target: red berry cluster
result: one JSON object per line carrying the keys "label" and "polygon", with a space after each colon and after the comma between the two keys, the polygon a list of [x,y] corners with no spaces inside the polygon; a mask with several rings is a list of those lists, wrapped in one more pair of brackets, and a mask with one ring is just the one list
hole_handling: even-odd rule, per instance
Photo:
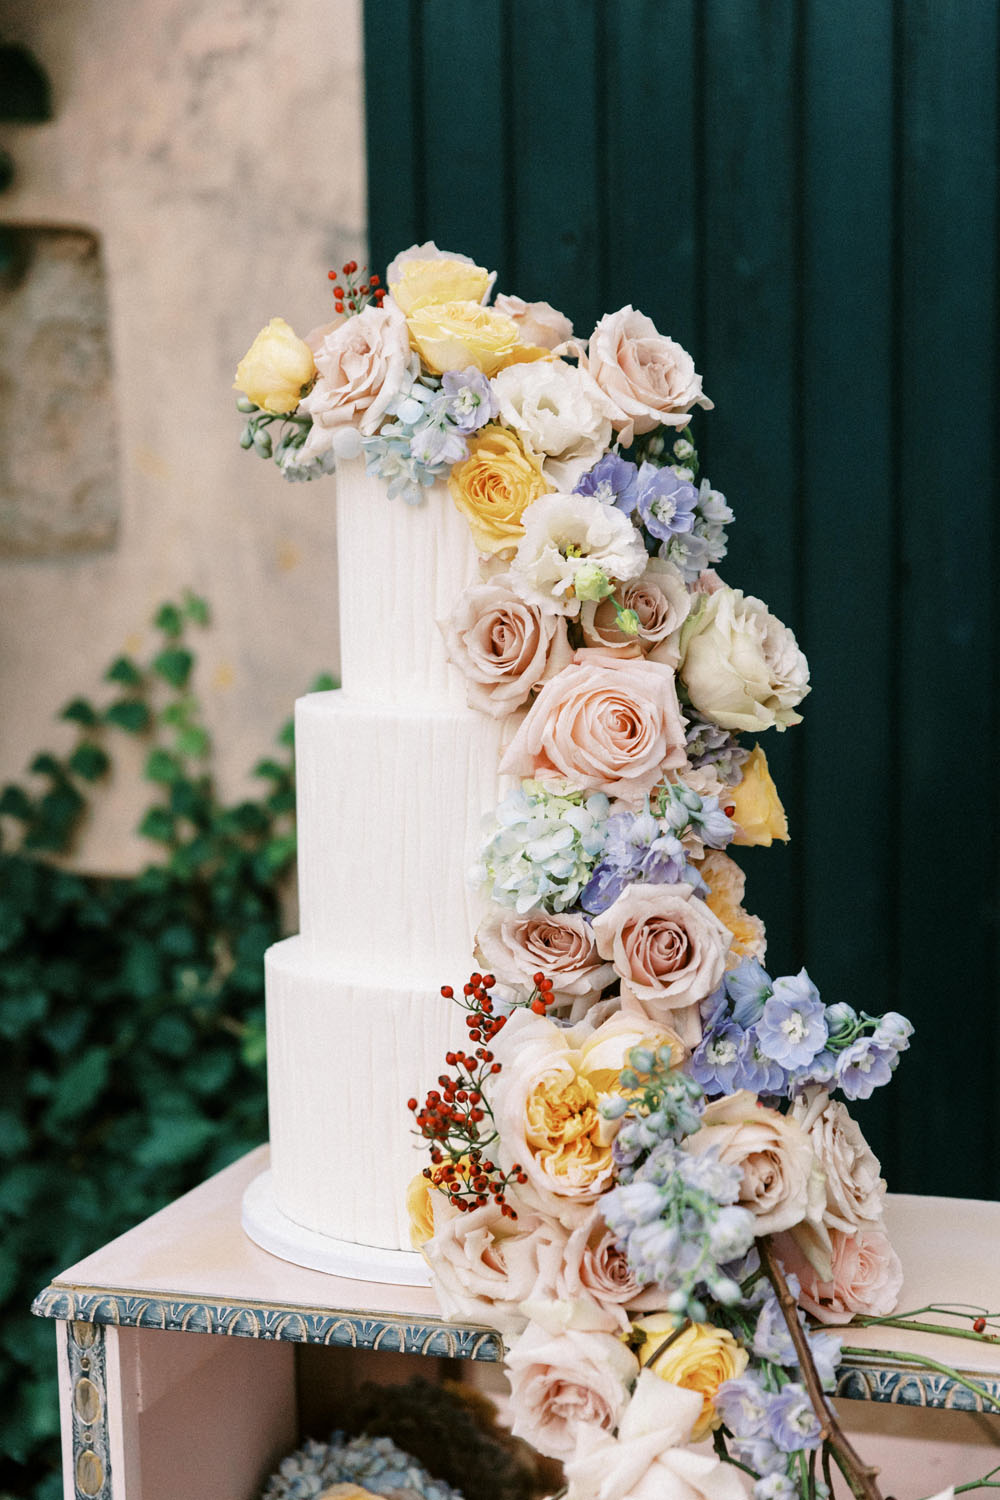
{"label": "red berry cluster", "polygon": [[376,273],[365,278],[365,268],[359,269],[356,261],[350,260],[343,265],[340,273],[333,270],[328,272],[328,279],[336,283],[333,288],[336,313],[349,315],[358,313],[371,303],[381,308],[385,292]]}
{"label": "red berry cluster", "polygon": [[[431,1164],[422,1175],[447,1194],[453,1206],[465,1212],[494,1201],[506,1217],[516,1218],[515,1210],[504,1200],[511,1184],[528,1180],[518,1162],[505,1172],[484,1153],[498,1138],[487,1094],[487,1081],[502,1070],[489,1045],[506,1023],[506,1017],[495,1015],[490,991],[496,984],[494,976],[473,972],[457,1000],[465,1010],[469,1042],[476,1044],[472,1054],[463,1050],[447,1052],[445,1061],[453,1073],[439,1075],[439,1089],[429,1091],[422,1108],[414,1097],[407,1102],[422,1136],[431,1142]],[[536,1014],[544,1014],[552,1001],[552,981],[540,973],[533,976],[536,988],[527,1004]],[[444,985],[440,993],[447,999],[457,999],[452,986]]]}

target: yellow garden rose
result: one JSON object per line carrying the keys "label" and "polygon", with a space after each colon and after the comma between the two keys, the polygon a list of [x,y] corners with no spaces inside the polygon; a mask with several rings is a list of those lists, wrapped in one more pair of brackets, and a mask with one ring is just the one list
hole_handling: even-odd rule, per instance
{"label": "yellow garden rose", "polygon": [[498,425],[490,423],[469,443],[469,458],[452,468],[448,488],[456,506],[466,517],[479,552],[492,554],[515,548],[523,533],[521,516],[528,505],[548,491],[549,487],[542,473],[540,462],[525,452],[516,436]]}
{"label": "yellow garden rose", "polygon": [[742,780],[726,792],[724,800],[727,807],[733,806],[733,819],[741,830],[734,841],[737,845],[761,845],[769,847],[774,839],[788,840],[787,818],[770,773],[764,752],[758,744],[744,763]]}
{"label": "yellow garden rose", "polygon": [[417,306],[407,317],[411,343],[428,369],[435,374],[475,366],[489,377],[496,373],[508,360],[520,343],[519,332],[513,319],[473,300],[454,300],[446,303],[431,303]]}
{"label": "yellow garden rose", "polygon": [[434,1199],[438,1190],[429,1178],[425,1177],[422,1172],[414,1176],[408,1185],[406,1195],[406,1205],[410,1223],[410,1241],[413,1250],[418,1250],[434,1235]]}
{"label": "yellow garden rose", "polygon": [[643,1342],[637,1353],[640,1365],[649,1368],[664,1381],[702,1395],[702,1410],[691,1433],[691,1442],[698,1442],[721,1424],[721,1418],[716,1414],[713,1403],[716,1392],[721,1384],[742,1374],[749,1362],[748,1353],[728,1331],[707,1324],[693,1323],[674,1338],[657,1358],[657,1352],[676,1330],[672,1315],[665,1312],[638,1319],[633,1327],[643,1335]]}
{"label": "yellow garden rose", "polygon": [[606,1181],[612,1168],[612,1145],[615,1129],[598,1112],[598,1094],[588,1079],[579,1075],[575,1077],[543,1078],[525,1101],[525,1136],[536,1155],[544,1161],[545,1170],[555,1192],[579,1192]]}
{"label": "yellow garden rose", "polygon": [[317,1500],[370,1500],[372,1492],[349,1481],[336,1483],[325,1489],[317,1496]]}
{"label": "yellow garden rose", "polygon": [[766,950],[766,937],[764,925],[760,918],[747,912],[742,904],[746,880],[745,874],[731,857],[717,850],[708,850],[698,865],[699,872],[709,887],[709,893],[705,900],[710,910],[720,919],[734,936],[727,958],[727,968],[734,968],[747,956],[763,961]]}
{"label": "yellow garden rose", "polygon": [[277,414],[293,411],[299,403],[303,388],[315,377],[316,369],[312,352],[308,346],[282,318],[274,317],[258,335],[237,368],[233,388],[242,392],[259,407]]}
{"label": "yellow garden rose", "polygon": [[443,257],[436,259],[412,259],[404,262],[398,280],[389,284],[392,297],[407,316],[419,307],[457,302],[468,302],[481,305],[487,295],[492,279],[489,271],[473,264]]}

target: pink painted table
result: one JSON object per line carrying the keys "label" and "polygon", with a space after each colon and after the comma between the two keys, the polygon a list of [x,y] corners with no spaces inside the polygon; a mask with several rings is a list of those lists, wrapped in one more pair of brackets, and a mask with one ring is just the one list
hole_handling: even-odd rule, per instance
{"label": "pink painted table", "polygon": [[[239,1228],[244,1187],[267,1165],[263,1146],[65,1272],[38,1296],[34,1311],[57,1320],[66,1500],[252,1500],[281,1457],[306,1433],[332,1428],[338,1392],[360,1375],[404,1380],[413,1370],[413,1357],[497,1364],[503,1352],[498,1336],[487,1328],[442,1322],[431,1291],[350,1280],[294,1266],[259,1249]],[[889,1195],[888,1222],[907,1275],[900,1306],[907,1309],[941,1298],[1000,1306],[1000,1204]],[[843,1365],[838,1392],[859,1412],[859,1401],[899,1407],[943,1407],[972,1414],[988,1445],[1000,1444],[1000,1419],[981,1415],[982,1403],[956,1383],[907,1363],[906,1354],[924,1354],[977,1376],[1000,1400],[1000,1348],[879,1329],[851,1330],[845,1340],[854,1346],[901,1351],[893,1361],[874,1354]],[[930,1483],[914,1493],[934,1493]]]}

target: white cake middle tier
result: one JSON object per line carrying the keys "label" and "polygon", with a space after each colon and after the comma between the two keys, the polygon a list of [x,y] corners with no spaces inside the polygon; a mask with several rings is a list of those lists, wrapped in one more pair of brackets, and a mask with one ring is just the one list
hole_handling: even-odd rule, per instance
{"label": "white cake middle tier", "polygon": [[371,972],[393,981],[439,985],[468,977],[440,971],[457,953],[472,956],[472,941],[484,903],[466,879],[483,841],[483,818],[495,808],[502,794],[497,768],[506,739],[514,732],[518,716],[499,722],[465,708],[426,711],[365,705],[338,691],[308,695],[296,704],[296,756],[300,932],[312,952],[333,956],[351,972]]}

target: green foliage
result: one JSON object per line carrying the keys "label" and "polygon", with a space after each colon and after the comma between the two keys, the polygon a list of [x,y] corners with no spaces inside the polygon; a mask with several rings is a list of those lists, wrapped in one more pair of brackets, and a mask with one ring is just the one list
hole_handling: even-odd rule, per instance
{"label": "green foliage", "polygon": [[[27,1312],[34,1294],[54,1275],[265,1138],[263,953],[281,934],[280,888],[295,860],[293,767],[289,726],[279,735],[279,749],[256,766],[259,794],[233,804],[221,802],[213,780],[211,742],[190,684],[195,661],[187,637],[209,621],[203,600],[162,605],[154,621],[159,636],[145,661],[119,656],[104,676],[114,689],[107,702],[75,697],[60,716],[79,731],[68,754],[43,753],[33,759],[29,782],[0,790],[0,1044],[5,1058],[0,1103],[0,1494],[55,1495],[58,1420],[53,1329]],[[94,797],[112,765],[115,739],[122,734],[143,739],[150,802],[139,829],[151,842],[151,864],[132,879],[102,879],[73,873],[61,865],[85,816],[100,813]]]}

